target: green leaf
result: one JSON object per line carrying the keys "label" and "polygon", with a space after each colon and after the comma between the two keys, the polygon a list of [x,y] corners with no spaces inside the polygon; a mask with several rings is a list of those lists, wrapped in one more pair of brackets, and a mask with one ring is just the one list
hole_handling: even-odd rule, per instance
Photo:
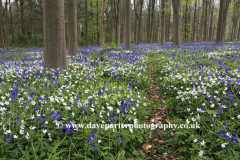
{"label": "green leaf", "polygon": [[217,114],[217,111],[213,110],[207,110],[205,111],[209,114]]}

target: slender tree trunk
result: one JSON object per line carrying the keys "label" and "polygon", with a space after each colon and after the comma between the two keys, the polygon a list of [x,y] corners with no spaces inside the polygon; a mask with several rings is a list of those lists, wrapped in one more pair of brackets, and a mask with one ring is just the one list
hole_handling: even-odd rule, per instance
{"label": "slender tree trunk", "polygon": [[85,47],[88,47],[88,2],[89,1],[85,0]]}
{"label": "slender tree trunk", "polygon": [[0,23],[1,29],[0,27],[1,31],[1,35],[0,40],[2,37],[3,48],[5,48],[5,36],[4,32],[5,34],[4,28],[4,24],[3,13],[2,8],[3,10],[2,4],[2,0],[0,0],[0,7],[1,5],[0,10],[1,22]]}
{"label": "slender tree trunk", "polygon": [[48,69],[54,69],[55,71],[59,69],[61,71],[65,70],[68,71],[67,59],[66,54],[65,31],[65,27],[64,8],[64,0],[43,0],[43,23],[44,43],[44,69],[46,72],[47,68],[47,67],[51,67]]}
{"label": "slender tree trunk", "polygon": [[161,3],[161,39],[160,44],[161,46],[165,44],[165,10],[164,12],[165,8],[165,0],[162,0]]}
{"label": "slender tree trunk", "polygon": [[102,3],[102,8],[100,16],[100,34],[101,44],[101,48],[103,48],[104,41],[103,28],[103,20],[105,5],[105,0],[103,0]]}
{"label": "slender tree trunk", "polygon": [[69,34],[68,32],[69,40],[69,54],[72,56],[77,56],[78,45],[77,36],[77,0],[68,0],[68,30]]}
{"label": "slender tree trunk", "polygon": [[168,36],[167,34],[168,38],[168,41],[170,41],[170,37],[171,35],[170,31],[171,25],[171,4],[169,1],[169,10],[168,17],[169,15],[168,20],[168,29],[167,27],[168,31]]}
{"label": "slender tree trunk", "polygon": [[7,0],[6,0],[5,5],[5,9],[6,13],[5,18],[5,30],[6,34],[5,38],[6,44],[6,49],[9,50],[9,44],[8,31],[8,11],[7,4],[8,4]]}
{"label": "slender tree trunk", "polygon": [[213,6],[211,8],[211,18],[210,23],[209,36],[211,42],[213,38],[213,36],[212,38],[213,26],[213,18],[214,4],[214,0],[212,3],[212,0],[211,0],[211,4],[209,5]]}
{"label": "slender tree trunk", "polygon": [[203,32],[204,18],[204,12],[205,4],[205,0],[203,0],[202,14],[201,22],[200,31],[200,42],[204,41],[203,40]]}
{"label": "slender tree trunk", "polygon": [[17,9],[17,13],[18,25],[18,40],[20,46],[20,40],[21,42],[20,37],[20,22],[19,11],[18,0],[16,0]]}
{"label": "slender tree trunk", "polygon": [[185,38],[184,39],[186,43],[187,41],[187,34],[188,34],[190,33],[187,33],[187,29],[188,27],[187,28],[188,24],[186,23],[188,23],[187,19],[188,21],[188,13],[187,15],[188,11],[188,0],[186,1],[185,10]]}
{"label": "slender tree trunk", "polygon": [[143,0],[140,0],[140,8],[139,17],[138,30],[137,43],[138,45],[140,42],[141,35],[140,34],[141,28],[142,14]]}
{"label": "slender tree trunk", "polygon": [[23,5],[24,7],[24,1],[22,0],[20,0],[20,6],[21,16],[21,20],[22,34],[22,38],[21,38],[24,44],[26,44],[26,38],[25,29],[24,14],[24,10]]}
{"label": "slender tree trunk", "polygon": [[147,29],[147,43],[150,43],[150,32],[151,18],[151,13],[150,15],[151,11],[151,1],[153,0],[149,0],[148,9],[148,16]]}
{"label": "slender tree trunk", "polygon": [[152,7],[151,12],[152,10],[151,14],[151,18],[150,31],[150,35],[149,40],[151,44],[152,42],[152,33],[153,35],[152,31],[154,23],[153,24],[154,14],[155,0],[150,0],[152,1],[151,6],[152,6],[151,9]]}
{"label": "slender tree trunk", "polygon": [[221,41],[221,34],[223,26],[222,28],[223,24],[222,25],[223,20],[223,11],[225,0],[220,0],[220,6],[218,20],[217,33],[216,37],[217,35],[216,39],[216,43],[220,43]]}
{"label": "slender tree trunk", "polygon": [[159,43],[161,46],[161,5],[160,4],[161,4],[160,0],[159,0],[159,33],[158,31],[159,35],[158,34],[159,38]]}
{"label": "slender tree trunk", "polygon": [[240,37],[240,20],[239,22],[238,34],[237,38],[239,41]]}
{"label": "slender tree trunk", "polygon": [[118,21],[117,34],[117,43],[119,46],[120,42],[120,26],[121,28],[120,24],[121,26],[120,19],[121,18],[120,15],[121,1],[122,0],[120,0],[119,4],[118,8],[119,6],[118,11]]}
{"label": "slender tree trunk", "polygon": [[180,4],[180,0],[172,0],[173,10],[173,43],[175,46],[176,47],[180,47],[180,32],[179,34],[180,29],[179,24],[180,26],[179,21],[179,14]]}
{"label": "slender tree trunk", "polygon": [[125,14],[126,12],[125,21],[126,19],[125,23],[126,29],[125,33],[126,31],[125,35],[126,39],[125,42],[125,46],[126,50],[130,50],[131,46],[131,1],[127,0],[125,0]]}
{"label": "slender tree trunk", "polygon": [[195,0],[194,10],[194,14],[193,25],[193,30],[192,41],[196,41],[196,15],[197,11],[196,13],[197,7],[197,1]]}
{"label": "slender tree trunk", "polygon": [[205,14],[204,19],[205,17],[204,22],[204,41],[207,41],[207,9],[208,5],[207,4],[207,0],[203,0],[205,1],[205,11],[204,12]]}

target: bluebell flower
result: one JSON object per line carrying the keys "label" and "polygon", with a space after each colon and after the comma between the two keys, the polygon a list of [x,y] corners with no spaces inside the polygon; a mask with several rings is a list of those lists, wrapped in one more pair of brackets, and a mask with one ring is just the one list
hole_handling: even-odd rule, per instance
{"label": "bluebell flower", "polygon": [[39,119],[40,121],[44,120],[44,117],[42,115]]}
{"label": "bluebell flower", "polygon": [[118,133],[119,139],[120,144],[121,142],[121,133]]}

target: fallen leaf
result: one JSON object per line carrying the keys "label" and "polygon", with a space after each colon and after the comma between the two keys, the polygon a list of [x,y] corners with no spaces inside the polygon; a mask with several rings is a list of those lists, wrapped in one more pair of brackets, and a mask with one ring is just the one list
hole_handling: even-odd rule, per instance
{"label": "fallen leaf", "polygon": [[165,142],[163,140],[159,140],[159,144],[163,144]]}
{"label": "fallen leaf", "polygon": [[146,151],[152,147],[152,145],[148,142],[143,145],[143,149]]}
{"label": "fallen leaf", "polygon": [[173,155],[167,155],[166,157],[171,159],[175,159]]}
{"label": "fallen leaf", "polygon": [[168,123],[170,122],[166,119],[165,118],[164,122]]}

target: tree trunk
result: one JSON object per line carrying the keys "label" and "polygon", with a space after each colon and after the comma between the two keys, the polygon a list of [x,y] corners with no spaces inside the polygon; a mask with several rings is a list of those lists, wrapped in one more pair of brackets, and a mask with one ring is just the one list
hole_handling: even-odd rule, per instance
{"label": "tree trunk", "polygon": [[197,11],[196,13],[197,7],[197,1],[195,1],[194,9],[194,13],[193,26],[193,30],[192,41],[196,41],[196,17],[197,19],[196,15]]}
{"label": "tree trunk", "polygon": [[187,18],[188,20],[188,13],[187,15],[188,9],[188,0],[186,1],[185,10],[185,36],[184,41],[187,42],[187,33],[188,35],[187,30],[188,26],[187,28],[188,25],[187,22],[188,24]]}
{"label": "tree trunk", "polygon": [[105,0],[103,0],[102,3],[102,8],[100,16],[100,34],[101,44],[101,48],[103,48],[104,41],[103,28],[103,20],[105,5]]}
{"label": "tree trunk", "polygon": [[172,0],[173,10],[173,43],[175,47],[180,47],[180,32],[179,34],[180,29],[179,24],[180,26],[179,21],[179,14],[180,4],[180,0]]}
{"label": "tree trunk", "polygon": [[221,34],[222,30],[223,26],[222,28],[223,24],[222,25],[223,21],[223,11],[225,0],[220,0],[220,6],[218,20],[217,33],[216,37],[217,35],[216,39],[216,43],[220,43],[221,41]]}
{"label": "tree trunk", "polygon": [[212,3],[212,0],[211,0],[211,4],[209,5],[213,6],[211,8],[211,18],[210,23],[209,36],[211,42],[213,38],[213,36],[212,38],[213,26],[213,18],[214,4],[214,0]]}
{"label": "tree trunk", "polygon": [[68,31],[69,41],[69,45],[68,49],[69,51],[69,55],[73,56],[77,56],[78,45],[77,36],[77,0],[68,0]]}
{"label": "tree trunk", "polygon": [[65,31],[65,27],[64,8],[64,0],[43,0],[43,23],[44,43],[44,69],[46,72],[47,68],[47,67],[51,67],[48,69],[54,69],[55,71],[58,69],[61,71],[65,70],[68,71],[67,59],[66,54]]}
{"label": "tree trunk", "polygon": [[89,1],[85,0],[85,47],[88,47],[88,2]]}
{"label": "tree trunk", "polygon": [[203,40],[203,32],[204,18],[204,12],[205,4],[205,0],[203,0],[202,14],[201,22],[200,31],[200,42],[204,41]]}
{"label": "tree trunk", "polygon": [[133,4],[134,4],[135,19],[135,24],[134,22],[135,26],[134,35],[134,42],[137,43],[137,39],[138,27],[139,26],[138,23],[139,19],[137,11],[138,9],[138,5],[139,3],[136,4],[136,0],[134,0]]}
{"label": "tree trunk", "polygon": [[143,0],[140,0],[140,6],[139,19],[138,27],[138,31],[137,35],[138,33],[137,40],[137,44],[141,43],[140,42],[141,35],[140,34],[141,28],[142,14]]}
{"label": "tree trunk", "polygon": [[236,4],[234,7],[234,12],[233,27],[232,40],[236,40],[237,36],[237,29],[238,19],[240,4],[240,0],[235,0]]}
{"label": "tree trunk", "polygon": [[5,5],[6,14],[5,17],[5,29],[6,35],[5,33],[6,37],[5,35],[6,46],[6,49],[9,50],[9,44],[8,31],[8,15],[7,2],[8,4],[7,0],[6,0]]}
{"label": "tree trunk", "polygon": [[22,33],[22,37],[21,38],[23,43],[26,44],[26,38],[25,29],[24,14],[24,10],[23,5],[24,7],[24,1],[22,0],[20,0],[20,5],[21,17],[21,21]]}
{"label": "tree trunk", "polygon": [[148,16],[147,29],[147,43],[150,43],[150,32],[151,18],[151,13],[150,15],[151,9],[151,1],[153,0],[149,0],[148,9]]}
{"label": "tree trunk", "polygon": [[223,22],[222,30],[221,35],[222,33],[221,37],[221,41],[224,41],[225,40],[226,26],[226,19],[228,11],[229,5],[229,4],[231,0],[226,0],[225,4],[224,2],[223,16],[223,20],[222,24]]}
{"label": "tree trunk", "polygon": [[131,10],[131,1],[127,0],[125,0],[125,14],[126,12],[125,21],[126,19],[125,24],[126,28],[125,33],[126,40],[125,41],[125,46],[126,50],[130,50],[131,46],[131,12],[130,14]]}
{"label": "tree trunk", "polygon": [[119,46],[120,42],[120,26],[121,28],[120,24],[121,26],[120,20],[121,16],[120,18],[120,12],[121,0],[120,0],[118,8],[118,21],[117,34],[117,43]]}
{"label": "tree trunk", "polygon": [[203,0],[205,1],[205,11],[204,12],[205,14],[204,19],[205,17],[204,22],[204,41],[207,41],[207,9],[208,5],[207,4],[207,0]]}
{"label": "tree trunk", "polygon": [[152,32],[153,28],[153,24],[154,25],[153,21],[154,17],[154,10],[155,4],[155,0],[152,0],[151,7],[152,5],[151,9],[152,8],[151,12],[152,10],[151,14],[151,18],[150,31],[150,38],[149,36],[150,45],[152,42],[152,36],[153,32],[152,34],[153,30]]}
{"label": "tree trunk", "polygon": [[165,44],[165,10],[164,12],[165,6],[165,0],[162,0],[161,3],[161,39],[160,44],[161,46]]}

